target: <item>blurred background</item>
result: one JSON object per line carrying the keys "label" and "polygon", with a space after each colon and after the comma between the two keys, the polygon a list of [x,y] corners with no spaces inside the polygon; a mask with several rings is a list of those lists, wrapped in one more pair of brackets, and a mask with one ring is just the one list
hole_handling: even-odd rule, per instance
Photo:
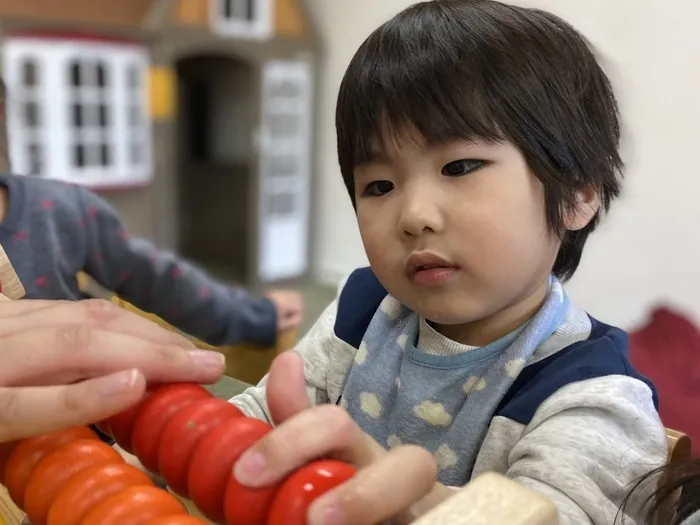
{"label": "blurred background", "polygon": [[[21,175],[54,178],[87,185],[116,206],[132,233],[152,239],[158,246],[175,251],[225,279],[243,281],[252,291],[283,283],[300,287],[306,296],[306,328],[330,300],[341,277],[366,262],[351,206],[340,176],[335,152],[334,107],[340,79],[354,51],[373,28],[412,2],[396,0],[19,0],[0,0],[0,38],[3,46],[2,71],[7,90],[8,170]],[[696,320],[700,315],[700,185],[697,156],[700,133],[700,40],[697,33],[700,5],[689,0],[535,0],[515,3],[547,9],[565,18],[591,39],[616,87],[625,121],[624,156],[627,164],[625,193],[601,228],[589,241],[580,270],[568,287],[575,300],[597,318],[631,329],[646,321],[654,305],[668,304]]]}

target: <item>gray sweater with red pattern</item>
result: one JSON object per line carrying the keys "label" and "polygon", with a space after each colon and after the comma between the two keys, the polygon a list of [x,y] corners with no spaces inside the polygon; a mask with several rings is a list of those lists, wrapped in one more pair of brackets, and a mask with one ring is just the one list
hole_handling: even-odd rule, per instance
{"label": "gray sweater with red pattern", "polygon": [[8,189],[9,210],[0,226],[0,241],[26,290],[26,298],[76,300],[86,296],[79,288],[76,276],[82,270],[100,284],[141,309],[156,314],[184,332],[213,345],[226,345],[244,342],[268,346],[276,341],[276,309],[268,299],[251,297],[244,289],[218,282],[193,265],[168,252],[159,250],[146,240],[129,237],[115,211],[101,198],[83,187],[45,179],[1,175],[0,184]]}

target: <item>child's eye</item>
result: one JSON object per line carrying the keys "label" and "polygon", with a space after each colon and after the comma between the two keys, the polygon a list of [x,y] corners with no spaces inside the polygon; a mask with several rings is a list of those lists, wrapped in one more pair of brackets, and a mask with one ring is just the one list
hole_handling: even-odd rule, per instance
{"label": "child's eye", "polygon": [[480,168],[486,164],[484,161],[473,159],[462,159],[448,163],[444,166],[442,170],[443,175],[454,177],[465,175]]}
{"label": "child's eye", "polygon": [[388,193],[394,189],[394,184],[389,181],[382,180],[380,181],[375,181],[367,185],[363,193],[363,196],[379,196],[384,195]]}

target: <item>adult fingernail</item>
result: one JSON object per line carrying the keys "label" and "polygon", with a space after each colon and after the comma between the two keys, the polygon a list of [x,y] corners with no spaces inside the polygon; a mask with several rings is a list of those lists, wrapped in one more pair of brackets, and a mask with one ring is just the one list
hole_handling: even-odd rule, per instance
{"label": "adult fingernail", "polygon": [[140,372],[135,369],[133,369],[112,374],[98,380],[97,383],[97,387],[101,396],[106,397],[111,397],[122,393],[132,387],[138,380]]}
{"label": "adult fingernail", "polygon": [[219,352],[211,350],[200,350],[198,349],[189,351],[189,355],[196,366],[213,369],[223,369],[225,362],[225,356]]}
{"label": "adult fingernail", "polygon": [[260,452],[250,451],[243,454],[234,466],[234,474],[239,483],[246,485],[251,485],[257,481],[266,469],[266,461],[264,457]]}
{"label": "adult fingernail", "polygon": [[310,525],[345,525],[346,521],[345,516],[339,508],[334,506],[325,506],[318,508],[312,508],[309,514],[308,519]]}

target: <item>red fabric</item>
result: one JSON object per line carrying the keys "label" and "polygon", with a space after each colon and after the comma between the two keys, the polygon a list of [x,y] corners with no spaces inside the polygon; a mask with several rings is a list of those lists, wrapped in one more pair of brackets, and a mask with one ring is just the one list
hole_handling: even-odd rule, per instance
{"label": "red fabric", "polygon": [[653,311],[650,321],[644,326],[630,333],[630,359],[635,368],[654,383],[658,391],[660,416],[665,426],[688,434],[692,440],[694,456],[700,455],[700,371],[700,330],[689,318],[666,307],[660,307]]}

